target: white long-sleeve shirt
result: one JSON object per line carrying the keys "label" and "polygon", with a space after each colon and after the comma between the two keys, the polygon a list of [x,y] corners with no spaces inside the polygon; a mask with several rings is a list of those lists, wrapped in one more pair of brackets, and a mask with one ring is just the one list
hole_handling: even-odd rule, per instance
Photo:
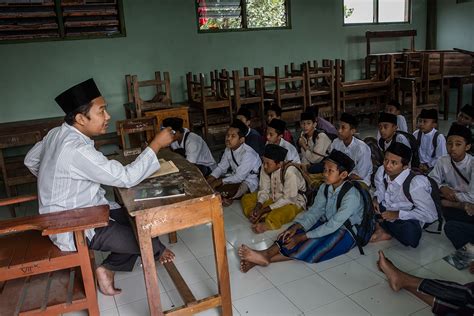
{"label": "white long-sleeve shirt", "polygon": [[474,203],[474,157],[467,153],[465,157],[461,162],[453,162],[461,173],[469,182],[469,185],[464,181],[454,169],[451,163],[451,157],[448,155],[439,158],[433,169],[429,175],[432,178],[438,183],[439,187],[447,186],[454,190],[457,200],[461,202],[465,202]]}
{"label": "white long-sleeve shirt", "polygon": [[343,141],[338,138],[334,139],[331,145],[328,150],[329,154],[333,149],[335,149],[344,153],[352,159],[355,163],[355,167],[351,173],[357,175],[361,178],[364,183],[370,186],[371,182],[372,167],[371,152],[369,147],[363,141],[353,137],[351,142],[347,147]]}
{"label": "white long-sleeve shirt", "polygon": [[[433,149],[434,149],[433,144],[433,140],[434,134],[438,131],[434,129],[428,133],[422,135],[421,139],[421,143],[419,149],[420,162],[426,164],[431,168],[435,165],[437,160],[441,157],[447,154],[446,144],[446,140],[443,134],[439,134],[437,141],[437,145],[435,155],[435,157],[432,157]],[[417,139],[418,133],[420,133],[420,130],[416,130],[413,134]]]}
{"label": "white long-sleeve shirt", "polygon": [[210,175],[217,179],[227,172],[228,168],[231,167],[232,171],[230,175],[226,176],[222,179],[223,184],[245,182],[249,188],[250,192],[254,192],[258,186],[258,179],[259,169],[261,165],[261,160],[257,152],[247,144],[243,143],[240,147],[232,152],[237,163],[232,159],[231,149],[226,148],[220,162]]}
{"label": "white long-sleeve shirt", "polygon": [[297,150],[296,147],[289,142],[282,138],[281,139],[278,145],[288,150],[286,157],[285,156],[285,161],[290,161],[296,163],[301,163],[300,158]]}
{"label": "white long-sleeve shirt", "polygon": [[306,184],[301,172],[292,166],[288,166],[285,170],[284,179],[284,184],[281,180],[281,168],[273,172],[269,175],[265,172],[264,168],[261,168],[259,184],[259,189],[257,195],[257,201],[263,204],[263,203],[272,198],[273,202],[269,207],[273,210],[289,204],[293,204],[299,206],[303,211],[306,207],[306,201],[304,195],[301,193],[306,191]]}
{"label": "white long-sleeve shirt", "polygon": [[[409,190],[413,203],[408,200],[403,191],[403,183],[410,173],[410,169],[403,170],[393,181],[384,171],[384,166],[380,166],[376,173],[374,182],[376,187],[375,195],[378,202],[385,206],[387,210],[395,211],[399,211],[399,220],[406,220],[413,219],[419,221],[421,226],[427,223],[431,223],[438,219],[436,206],[431,196],[431,186],[429,180],[425,177],[420,175],[413,178],[410,184]],[[387,188],[385,188],[384,177],[387,183]]]}
{"label": "white long-sleeve shirt", "polygon": [[[307,164],[313,164],[321,162],[327,154],[328,149],[331,144],[330,138],[324,132],[320,132],[313,143],[313,137],[306,138],[302,132],[301,137],[306,139],[308,148],[305,150],[301,149],[301,159],[302,163]],[[315,129],[314,133],[319,133]]]}
{"label": "white long-sleeve shirt", "polygon": [[[33,174],[37,177],[39,209],[40,214],[107,204],[111,204],[105,197],[105,190],[101,188],[101,184],[117,187],[131,187],[139,183],[160,168],[157,157],[151,148],[146,148],[131,164],[124,166],[118,161],[110,160],[94,147],[94,141],[72,126],[64,122],[60,127],[54,128],[26,154],[24,163]],[[64,251],[76,251],[72,232],[49,236],[54,244]],[[87,238],[91,241],[95,233],[92,228],[85,232]]]}
{"label": "white long-sleeve shirt", "polygon": [[[183,134],[183,138],[181,142],[175,141],[171,144],[171,149],[175,150],[179,148],[184,148],[185,150],[186,158],[190,163],[202,165],[210,167],[213,170],[216,166],[216,162],[206,142],[198,135],[192,132],[185,128]],[[186,144],[183,143],[186,138]]]}

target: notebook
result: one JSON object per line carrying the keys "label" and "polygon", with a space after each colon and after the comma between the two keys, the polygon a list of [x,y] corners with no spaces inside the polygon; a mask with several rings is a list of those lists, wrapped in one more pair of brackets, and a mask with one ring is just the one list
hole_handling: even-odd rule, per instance
{"label": "notebook", "polygon": [[179,170],[176,166],[171,160],[167,161],[163,159],[159,159],[160,167],[160,169],[148,177],[148,178],[152,178],[160,176],[174,173],[179,172]]}

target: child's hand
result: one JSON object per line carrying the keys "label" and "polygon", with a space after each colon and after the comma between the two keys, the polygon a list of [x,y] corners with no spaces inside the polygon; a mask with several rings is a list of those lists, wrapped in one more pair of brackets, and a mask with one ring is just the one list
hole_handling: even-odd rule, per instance
{"label": "child's hand", "polygon": [[457,201],[456,194],[455,196],[456,192],[454,190],[446,186],[444,186],[440,188],[441,196],[446,199],[453,202]]}
{"label": "child's hand", "polygon": [[298,229],[302,228],[302,226],[298,223],[291,226],[280,234],[277,239],[283,241],[283,243],[285,243],[291,238],[295,235]]}
{"label": "child's hand", "polygon": [[271,209],[267,206],[268,207],[258,209],[255,213],[253,211],[251,216],[250,218],[250,221],[254,224],[259,222],[263,215],[271,211]]}
{"label": "child's hand", "polygon": [[426,164],[420,164],[419,168],[421,172],[425,173],[428,172],[429,168]]}
{"label": "child's hand", "polygon": [[298,234],[289,239],[285,244],[286,248],[288,249],[292,249],[297,245],[302,242],[306,241],[308,239],[305,232],[301,234]]}
{"label": "child's hand", "polygon": [[399,217],[399,211],[386,211],[382,213],[381,212],[381,217],[385,220],[389,221],[398,219]]}
{"label": "child's hand", "polygon": [[303,148],[305,148],[307,144],[307,143],[306,139],[302,136],[301,136],[298,141],[299,146]]}
{"label": "child's hand", "polygon": [[249,219],[252,223],[256,223],[260,217],[260,213],[262,205],[263,204],[257,203],[256,205],[250,214]]}

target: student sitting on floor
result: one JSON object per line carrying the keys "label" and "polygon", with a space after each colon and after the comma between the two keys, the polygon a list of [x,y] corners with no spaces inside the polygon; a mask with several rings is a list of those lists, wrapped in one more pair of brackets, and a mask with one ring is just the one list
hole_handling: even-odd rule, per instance
{"label": "student sitting on floor", "polygon": [[434,166],[439,158],[447,154],[446,147],[446,141],[444,136],[438,132],[436,128],[438,119],[438,112],[434,109],[422,109],[422,110],[419,116],[419,128],[413,134],[417,140],[419,147],[420,166],[419,167],[420,171],[427,174]]}
{"label": "student sitting on floor", "polygon": [[396,115],[397,121],[397,126],[399,131],[408,132],[407,122],[406,121],[405,117],[401,115],[401,106],[399,102],[395,100],[390,100],[387,104],[385,108],[385,112],[391,114]]}
{"label": "student sitting on floor", "polygon": [[[221,193],[223,200],[224,207],[230,205],[233,199],[239,198],[244,194],[248,192],[254,192],[258,186],[258,179],[259,169],[261,165],[261,159],[257,152],[245,143],[245,135],[247,131],[247,127],[241,121],[236,120],[230,126],[227,132],[225,141],[226,147],[221,160],[211,174],[206,179],[213,189]],[[231,174],[227,175],[228,168],[231,167]]]}
{"label": "student sitting on floor", "polygon": [[298,142],[301,152],[301,162],[306,165],[309,173],[322,173],[324,166],[322,160],[326,157],[328,148],[331,144],[331,140],[324,131],[317,129],[317,123],[312,112],[303,112],[300,117],[300,124],[302,132]]}
{"label": "student sitting on floor", "polygon": [[263,153],[265,143],[262,139],[262,136],[254,129],[250,127],[251,123],[251,114],[250,110],[245,108],[241,107],[237,113],[236,118],[242,122],[247,126],[248,130],[245,136],[245,143],[251,147],[261,156]]}
{"label": "student sitting on floor", "polygon": [[411,153],[411,149],[407,146],[403,144],[395,142],[390,145],[385,154],[384,165],[379,168],[375,176],[375,184],[376,190],[373,200],[373,204],[376,211],[380,213],[382,221],[376,224],[376,230],[371,238],[371,242],[375,242],[383,240],[388,240],[393,237],[406,246],[417,247],[422,233],[422,228],[425,223],[431,223],[437,220],[438,216],[436,206],[431,195],[431,185],[428,179],[422,175],[414,176],[409,185],[409,192],[411,196],[412,202],[405,196],[403,188],[405,180],[409,177],[411,171],[409,167]]}
{"label": "student sitting on floor", "polygon": [[175,131],[174,140],[170,147],[173,151],[178,153],[185,157],[188,161],[196,166],[206,178],[216,166],[216,162],[212,155],[207,143],[198,135],[190,131],[186,128],[183,128],[183,119],[174,117],[164,119],[162,123],[163,127],[170,127]]}
{"label": "student sitting on floor", "polygon": [[330,138],[334,138],[337,137],[337,130],[335,126],[331,123],[319,115],[319,108],[316,106],[312,106],[307,109],[307,112],[311,113],[314,115],[316,124],[318,129],[324,131]]}
{"label": "student sitting on floor", "polygon": [[[282,111],[280,107],[277,105],[273,103],[271,103],[266,110],[266,125],[267,125],[274,119],[280,119],[281,121],[281,115]],[[294,142],[292,134],[293,133],[287,129],[286,128],[283,134],[283,139],[293,145],[294,145]],[[265,126],[262,133],[262,137],[264,141],[264,144],[267,140],[266,139],[266,131],[267,127]]]}
{"label": "student sitting on floor", "polygon": [[465,126],[469,128],[473,125],[474,117],[474,106],[467,104],[465,104],[460,110],[460,111],[457,116],[457,123],[461,125]]}
{"label": "student sitting on floor", "polygon": [[273,144],[278,145],[288,150],[285,160],[297,163],[300,163],[300,158],[297,150],[295,146],[283,139],[283,134],[287,124],[283,121],[278,119],[274,119],[267,125],[267,144]]}
{"label": "student sitting on floor", "polygon": [[[245,273],[255,265],[267,266],[271,263],[293,259],[313,263],[324,261],[346,253],[356,245],[355,241],[343,224],[349,219],[352,225],[361,224],[364,205],[361,194],[355,187],[351,187],[343,197],[339,209],[336,208],[337,197],[343,185],[354,166],[354,162],[346,155],[334,149],[324,161],[324,170],[325,184],[321,185],[314,203],[307,211],[302,213],[295,219],[295,223],[279,235],[275,243],[269,248],[262,251],[254,250],[243,244],[237,252],[241,260],[240,270]],[[324,192],[326,185],[328,194],[326,199]]]}
{"label": "student sitting on floor", "polygon": [[[94,142],[91,137],[105,134],[110,117],[107,111],[107,104],[92,78],[68,89],[54,99],[66,114],[65,123],[53,129],[27,153],[24,163],[31,173],[37,177],[39,212],[41,214],[109,204],[111,210],[108,226],[85,230],[89,249],[108,252],[107,257],[95,271],[99,291],[106,295],[115,295],[121,293],[120,289],[115,288],[114,279],[114,271],[132,271],[136,261],[141,252],[126,209],[113,202],[106,199],[102,184],[114,187],[128,188],[138,184],[161,167],[156,154],[160,149],[169,145],[173,139],[170,127],[159,132],[137,158],[131,163],[124,166],[119,162],[106,157],[94,147]],[[73,233],[69,232],[49,236],[53,243],[63,251],[76,251]],[[175,255],[162,244],[159,238],[154,237],[152,243],[155,259],[163,263],[172,261]]]}
{"label": "student sitting on floor", "polygon": [[[383,252],[379,250],[379,258],[377,265],[381,271],[385,274],[390,287],[393,291],[397,292],[404,289],[420,299],[432,308],[432,313],[436,315],[445,315],[472,316],[474,313],[474,282],[463,284],[456,283],[448,281],[429,279],[422,279],[399,270],[390,260],[385,257]],[[474,274],[474,261],[470,266],[470,273]]]}
{"label": "student sitting on floor", "polygon": [[272,144],[266,144],[263,158],[263,168],[261,168],[258,192],[246,194],[242,197],[241,202],[244,214],[247,216],[252,224],[252,230],[256,233],[262,233],[268,230],[273,230],[278,229],[283,225],[293,220],[296,215],[305,209],[306,205],[304,193],[306,189],[305,181],[300,171],[293,166],[284,167],[287,150],[280,146]]}
{"label": "student sitting on floor", "polygon": [[397,142],[402,143],[410,147],[410,142],[406,135],[398,132],[397,119],[396,115],[388,113],[382,112],[379,117],[378,124],[378,130],[380,134],[380,138],[378,141],[379,147],[384,153],[393,141]]}
{"label": "student sitting on floor", "polygon": [[355,168],[349,175],[350,180],[359,180],[364,182],[368,187],[370,185],[372,170],[371,151],[367,144],[360,140],[354,137],[358,124],[357,118],[347,113],[342,113],[340,118],[338,132],[338,138],[334,139],[328,150],[330,152],[335,149],[344,153],[350,157],[355,162]]}
{"label": "student sitting on floor", "polygon": [[[449,155],[444,156],[439,159],[429,175],[439,186],[442,199],[441,202],[443,206],[443,216],[446,221],[445,230],[448,236],[457,232],[449,226],[459,227],[470,224],[469,226],[473,229],[474,221],[474,216],[471,216],[467,213],[466,204],[474,204],[474,159],[468,152],[471,146],[471,132],[467,127],[453,123],[448,133],[447,140],[447,150]],[[449,223],[453,221],[460,223]],[[465,244],[460,245],[456,244],[461,247]]]}

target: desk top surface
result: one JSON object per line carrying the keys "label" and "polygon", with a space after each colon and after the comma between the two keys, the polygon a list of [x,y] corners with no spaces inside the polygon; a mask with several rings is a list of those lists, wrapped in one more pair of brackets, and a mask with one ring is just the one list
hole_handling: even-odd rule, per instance
{"label": "desk top surface", "polygon": [[[142,211],[165,206],[197,198],[212,196],[214,192],[205,179],[197,167],[190,163],[183,157],[167,149],[158,152],[158,157],[167,160],[172,160],[180,172],[161,176],[151,179],[144,180],[142,184],[152,181],[160,183],[173,184],[177,184],[182,183],[184,186],[185,196],[174,197],[141,201],[134,201],[135,195],[141,184],[128,189],[124,188],[118,188],[117,191],[121,199],[131,216],[137,216]],[[130,157],[122,157],[116,158],[123,164],[132,162],[136,156]]]}

